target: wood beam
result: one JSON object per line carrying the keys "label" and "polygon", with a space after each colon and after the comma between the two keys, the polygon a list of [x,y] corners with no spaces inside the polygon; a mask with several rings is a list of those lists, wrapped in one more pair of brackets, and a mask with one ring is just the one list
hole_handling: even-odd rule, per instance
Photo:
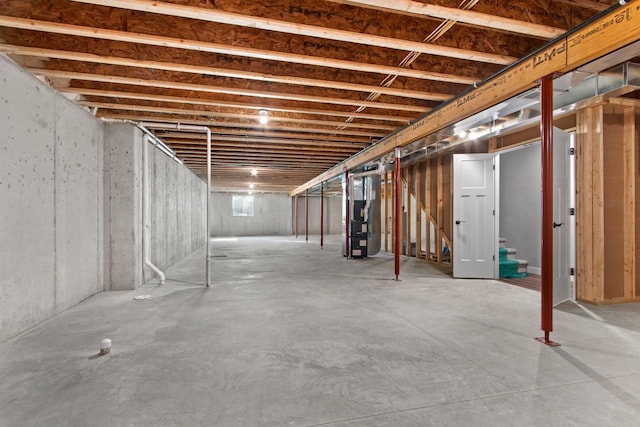
{"label": "wood beam", "polygon": [[[637,9],[637,2],[613,9],[598,19],[568,36],[548,45],[544,49],[526,57],[515,65],[504,70],[468,92],[444,104],[440,108],[385,138],[375,145],[346,160],[338,165],[290,192],[291,197],[324,180],[330,179],[347,169],[352,169],[379,158],[395,149],[420,139],[535,86],[537,80],[551,74],[570,71],[590,61],[640,39],[640,13]],[[611,20],[613,14],[622,14],[628,18],[622,20]]]}
{"label": "wood beam", "polygon": [[451,98],[450,94],[426,92],[414,90],[393,88],[381,86],[360,84],[335,81],[313,79],[296,76],[275,75],[253,72],[219,68],[144,60],[110,56],[103,56],[87,53],[18,46],[14,45],[0,44],[0,52],[42,58],[49,58],[112,65],[177,72],[201,75],[206,75],[286,84],[364,92],[368,93],[375,92],[385,95],[436,101],[443,101]]}
{"label": "wood beam", "polygon": [[566,30],[545,25],[537,24],[514,19],[467,10],[440,6],[433,4],[428,4],[410,0],[328,0],[336,3],[345,4],[413,16],[437,18],[445,20],[450,20],[485,28],[547,39],[551,39],[562,35]]}
{"label": "wood beam", "polygon": [[374,108],[423,113],[430,110],[426,107],[400,104],[375,102],[351,99],[323,97],[270,92],[215,86],[142,79],[117,76],[108,76],[96,74],[44,69],[40,68],[26,68],[31,72],[37,75],[53,78],[79,80],[153,87],[164,87],[185,90],[195,90],[203,92],[271,99],[319,103],[349,106],[364,106]]}
{"label": "wood beam", "polygon": [[246,15],[208,8],[188,6],[149,0],[71,0],[77,2],[165,15],[251,28],[304,36],[392,49],[473,61],[505,65],[514,62],[517,58],[501,55],[398,39],[393,38],[297,23]]}
{"label": "wood beam", "polygon": [[406,123],[414,119],[408,116],[402,117],[379,114],[375,114],[347,112],[332,110],[311,109],[299,108],[300,109],[276,107],[276,108],[243,104],[242,103],[222,102],[200,98],[161,95],[133,92],[126,92],[107,90],[70,87],[59,87],[59,92],[78,94],[86,96],[94,96],[151,101],[177,103],[215,107],[229,107],[254,110],[267,110],[271,112],[281,112],[331,116],[370,120],[391,121],[393,122]]}
{"label": "wood beam", "polygon": [[0,14],[0,26],[12,28],[91,38],[189,50],[237,56],[271,61],[275,61],[364,72],[408,77],[452,83],[471,84],[480,80],[476,78],[398,67],[364,63],[305,55],[301,55],[268,50],[264,50],[205,42],[193,40],[188,40],[123,31],[100,29],[90,27],[20,18]]}

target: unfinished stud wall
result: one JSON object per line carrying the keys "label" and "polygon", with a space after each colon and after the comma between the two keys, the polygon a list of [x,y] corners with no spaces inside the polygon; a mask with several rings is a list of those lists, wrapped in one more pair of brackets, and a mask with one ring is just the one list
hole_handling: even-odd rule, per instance
{"label": "unfinished stud wall", "polygon": [[0,55],[0,153],[0,237],[0,342],[43,321],[101,290],[103,286],[103,179],[103,124],[89,114],[56,93],[45,84],[31,76],[5,57]]}
{"label": "unfinished stud wall", "polygon": [[637,109],[635,101],[611,99],[608,103],[597,105],[578,111],[577,124],[576,165],[577,187],[576,202],[576,246],[577,250],[576,287],[577,298],[582,301],[597,303],[614,303],[638,300],[637,285],[637,238],[636,220],[639,216],[637,210],[638,158]]}

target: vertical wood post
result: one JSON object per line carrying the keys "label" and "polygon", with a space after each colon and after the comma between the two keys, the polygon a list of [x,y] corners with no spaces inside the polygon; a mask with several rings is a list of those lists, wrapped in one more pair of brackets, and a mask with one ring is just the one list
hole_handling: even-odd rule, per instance
{"label": "vertical wood post", "polygon": [[553,211],[553,80],[551,76],[545,76],[541,81],[541,130],[542,172],[542,240],[541,261],[542,274],[541,295],[541,328],[544,332],[544,337],[535,339],[547,345],[559,345],[549,339],[550,333],[553,329]]}
{"label": "vertical wood post", "polygon": [[400,150],[396,148],[395,157],[395,219],[395,240],[394,245],[395,249],[394,258],[395,273],[396,281],[399,280],[400,266],[400,245],[401,233],[400,228],[401,208],[402,204],[401,197],[402,199],[401,177]]}

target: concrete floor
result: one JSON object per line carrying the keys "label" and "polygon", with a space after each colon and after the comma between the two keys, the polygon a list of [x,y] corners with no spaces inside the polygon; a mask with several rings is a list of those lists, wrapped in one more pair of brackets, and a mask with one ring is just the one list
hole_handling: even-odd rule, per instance
{"label": "concrete floor", "polygon": [[[339,242],[331,237],[321,253],[317,243],[283,237],[213,241],[215,259],[212,263],[214,287],[203,289],[203,252],[198,252],[167,272],[167,286],[148,285],[138,291],[101,293],[24,334],[0,345],[0,426],[12,426],[442,426],[640,426],[640,304],[596,307],[567,304],[554,312],[556,332],[551,336],[563,345],[552,349],[532,340],[539,335],[539,293],[495,281],[451,280],[446,273],[421,261],[403,259],[400,283],[393,280],[393,259],[387,256],[348,261],[340,256]],[[94,358],[102,337],[114,340],[111,354]],[[147,301],[133,301],[134,295],[151,294]]]}

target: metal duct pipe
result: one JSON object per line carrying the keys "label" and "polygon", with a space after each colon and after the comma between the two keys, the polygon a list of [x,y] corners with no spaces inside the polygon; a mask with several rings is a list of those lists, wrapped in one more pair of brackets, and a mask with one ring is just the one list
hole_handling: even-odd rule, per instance
{"label": "metal duct pipe", "polygon": [[150,237],[149,210],[150,212],[149,203],[149,156],[148,147],[150,138],[148,134],[143,135],[143,217],[143,250],[144,264],[153,270],[159,278],[161,286],[165,284],[165,276],[163,272],[150,261]]}
{"label": "metal duct pipe", "polygon": [[186,130],[197,132],[205,132],[207,136],[207,186],[206,209],[206,248],[205,271],[205,281],[206,287],[210,287],[210,270],[209,266],[210,256],[210,203],[211,181],[211,132],[210,128],[206,126],[188,125],[161,123],[143,122],[139,125],[149,128],[155,129]]}

